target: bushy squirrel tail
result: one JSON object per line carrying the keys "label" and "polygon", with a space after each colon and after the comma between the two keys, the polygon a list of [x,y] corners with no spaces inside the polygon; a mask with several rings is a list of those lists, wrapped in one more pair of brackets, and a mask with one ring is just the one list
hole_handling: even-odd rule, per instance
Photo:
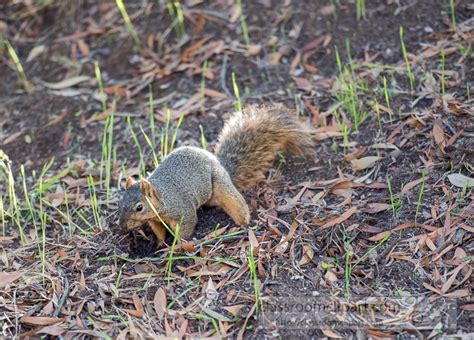
{"label": "bushy squirrel tail", "polygon": [[249,106],[242,112],[235,113],[225,125],[219,136],[215,151],[215,155],[229,174],[235,186],[240,190],[245,190],[254,186],[265,178],[266,172],[270,169],[278,151],[294,155],[303,155],[313,153],[314,142],[311,138],[310,131],[301,125],[296,116],[287,108],[281,105],[273,105],[269,107],[263,106]]}

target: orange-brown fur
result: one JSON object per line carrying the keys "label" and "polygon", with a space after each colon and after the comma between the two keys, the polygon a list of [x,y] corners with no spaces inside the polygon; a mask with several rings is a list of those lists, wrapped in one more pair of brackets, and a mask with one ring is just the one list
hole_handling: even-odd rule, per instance
{"label": "orange-brown fur", "polygon": [[309,130],[304,128],[287,108],[281,105],[275,105],[270,107],[262,106],[250,106],[241,113],[234,114],[225,125],[218,138],[215,153],[219,160],[231,177],[236,187],[240,190],[245,190],[254,186],[265,178],[265,174],[271,167],[277,151],[286,152],[290,154],[303,155],[312,153],[314,144]]}

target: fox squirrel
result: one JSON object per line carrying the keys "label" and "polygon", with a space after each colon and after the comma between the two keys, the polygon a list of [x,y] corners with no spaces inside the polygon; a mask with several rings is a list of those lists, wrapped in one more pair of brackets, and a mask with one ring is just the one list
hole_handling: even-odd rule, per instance
{"label": "fox squirrel", "polygon": [[179,147],[169,154],[147,179],[136,181],[132,178],[128,178],[125,186],[126,190],[119,206],[120,226],[130,231],[148,223],[157,237],[158,245],[162,244],[165,238],[166,232],[163,222],[175,231],[177,223],[180,227],[180,237],[190,239],[194,232],[197,221],[196,210],[203,205],[220,207],[240,226],[250,223],[250,212],[245,200],[241,193],[265,179],[265,174],[270,168],[275,158],[276,150],[301,155],[312,153],[313,142],[310,135],[310,131],[304,128],[290,110],[279,104],[269,107],[250,106],[243,111],[234,113],[226,123],[218,138],[214,153],[195,147]]}

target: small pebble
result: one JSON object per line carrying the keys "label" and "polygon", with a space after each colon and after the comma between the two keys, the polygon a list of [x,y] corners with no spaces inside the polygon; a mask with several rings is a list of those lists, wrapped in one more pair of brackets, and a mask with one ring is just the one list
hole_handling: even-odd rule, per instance
{"label": "small pebble", "polygon": [[145,59],[141,56],[137,55],[133,55],[129,57],[128,60],[131,65],[137,64],[142,62]]}

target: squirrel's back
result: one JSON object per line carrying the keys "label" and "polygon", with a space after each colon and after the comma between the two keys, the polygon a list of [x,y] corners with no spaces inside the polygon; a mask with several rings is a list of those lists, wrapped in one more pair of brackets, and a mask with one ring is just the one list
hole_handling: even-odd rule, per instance
{"label": "squirrel's back", "polygon": [[295,115],[288,109],[282,105],[262,106],[253,105],[246,108],[241,112],[235,113],[226,123],[219,136],[215,151],[215,155],[229,174],[235,186],[240,190],[245,190],[255,185],[265,178],[265,174],[270,168],[278,151],[299,155],[309,154],[313,152],[313,142],[309,130],[302,126]]}
{"label": "squirrel's back", "polygon": [[[173,210],[177,206],[182,210],[179,206],[184,205],[200,206],[212,197],[212,175],[219,163],[215,156],[207,151],[196,147],[184,146],[176,149],[167,156],[148,178],[150,182],[158,192],[163,204],[168,205],[167,210]],[[176,195],[180,199],[173,199]]]}

